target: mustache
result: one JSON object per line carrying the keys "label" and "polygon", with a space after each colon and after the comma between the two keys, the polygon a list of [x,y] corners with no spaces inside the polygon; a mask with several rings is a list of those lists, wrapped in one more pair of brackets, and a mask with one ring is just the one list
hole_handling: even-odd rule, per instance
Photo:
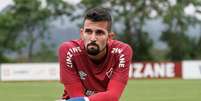
{"label": "mustache", "polygon": [[98,47],[98,43],[97,45],[95,41],[92,42],[87,45],[88,46],[93,45]]}

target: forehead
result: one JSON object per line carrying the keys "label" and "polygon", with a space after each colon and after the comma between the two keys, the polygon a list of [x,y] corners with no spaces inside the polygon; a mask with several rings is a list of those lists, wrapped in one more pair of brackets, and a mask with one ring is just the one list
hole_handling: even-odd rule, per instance
{"label": "forehead", "polygon": [[106,21],[94,21],[96,22],[89,20],[86,19],[84,23],[84,28],[89,28],[102,29],[107,30],[108,22]]}

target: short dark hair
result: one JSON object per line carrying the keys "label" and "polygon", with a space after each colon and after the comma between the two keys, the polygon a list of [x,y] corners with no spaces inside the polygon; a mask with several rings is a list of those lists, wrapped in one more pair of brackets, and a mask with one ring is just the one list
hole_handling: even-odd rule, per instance
{"label": "short dark hair", "polygon": [[95,22],[98,21],[107,21],[108,22],[108,26],[107,30],[110,32],[111,31],[112,23],[112,18],[108,10],[108,9],[101,7],[94,7],[96,8],[89,9],[85,15],[84,20],[85,21],[87,19]]}

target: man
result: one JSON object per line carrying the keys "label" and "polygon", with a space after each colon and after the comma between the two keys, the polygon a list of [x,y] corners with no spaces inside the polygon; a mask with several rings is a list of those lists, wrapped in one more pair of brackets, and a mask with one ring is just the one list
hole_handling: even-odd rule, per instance
{"label": "man", "polygon": [[83,26],[80,30],[80,34],[81,38],[77,40],[73,40],[69,42],[65,42],[60,45],[59,51],[60,73],[60,79],[64,86],[64,92],[63,97],[64,101],[118,101],[127,83],[128,79],[128,73],[132,55],[132,50],[129,45],[122,42],[116,40],[112,40],[113,35],[115,35],[111,31],[112,21],[111,16],[106,9],[99,7],[95,7],[97,8],[90,9],[86,14],[84,19]]}

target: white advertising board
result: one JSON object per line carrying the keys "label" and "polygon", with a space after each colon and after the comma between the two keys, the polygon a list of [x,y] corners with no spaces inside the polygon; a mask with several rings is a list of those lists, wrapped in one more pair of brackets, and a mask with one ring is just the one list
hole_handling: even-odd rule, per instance
{"label": "white advertising board", "polygon": [[57,63],[26,63],[20,64],[22,63],[18,63],[16,64],[1,64],[1,76],[0,76],[2,81],[18,81],[23,80],[21,81],[28,80],[59,80],[59,64]]}
{"label": "white advertising board", "polygon": [[201,79],[201,61],[183,61],[182,64],[182,78],[185,79]]}
{"label": "white advertising board", "polygon": [[181,78],[181,62],[137,62],[133,63],[130,67],[129,76],[129,78],[139,79],[144,78]]}

